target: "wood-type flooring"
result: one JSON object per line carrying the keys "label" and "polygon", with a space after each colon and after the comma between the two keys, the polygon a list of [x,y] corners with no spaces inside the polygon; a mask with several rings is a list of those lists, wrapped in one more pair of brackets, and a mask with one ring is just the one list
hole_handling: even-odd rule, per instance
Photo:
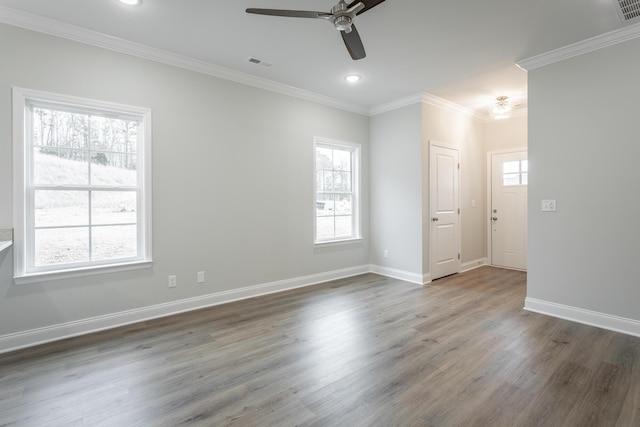
{"label": "wood-type flooring", "polygon": [[371,274],[222,305],[34,347],[0,355],[0,425],[21,426],[484,426],[640,426],[640,339],[523,310],[527,273],[483,267],[422,286]]}

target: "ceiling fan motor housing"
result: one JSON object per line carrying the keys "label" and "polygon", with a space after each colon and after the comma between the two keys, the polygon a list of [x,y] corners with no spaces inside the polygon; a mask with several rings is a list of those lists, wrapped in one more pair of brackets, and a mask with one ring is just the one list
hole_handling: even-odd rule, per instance
{"label": "ceiling fan motor housing", "polygon": [[365,5],[363,2],[359,2],[355,3],[350,7],[347,5],[345,0],[341,0],[332,8],[331,13],[333,16],[333,22],[336,29],[349,34],[352,30],[353,19],[357,13],[364,9]]}
{"label": "ceiling fan motor housing", "polygon": [[348,33],[351,31],[352,19],[351,17],[347,16],[336,16],[334,20],[334,25],[336,29],[340,31],[344,31]]}

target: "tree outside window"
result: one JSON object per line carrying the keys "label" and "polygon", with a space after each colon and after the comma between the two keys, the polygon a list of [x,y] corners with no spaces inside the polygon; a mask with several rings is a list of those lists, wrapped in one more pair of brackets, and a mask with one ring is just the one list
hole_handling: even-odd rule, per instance
{"label": "tree outside window", "polygon": [[344,142],[332,141],[317,138],[315,142],[315,209],[316,213],[315,234],[316,243],[330,242],[355,239],[360,237],[359,224],[358,194],[359,182],[358,167],[360,150],[359,145]]}

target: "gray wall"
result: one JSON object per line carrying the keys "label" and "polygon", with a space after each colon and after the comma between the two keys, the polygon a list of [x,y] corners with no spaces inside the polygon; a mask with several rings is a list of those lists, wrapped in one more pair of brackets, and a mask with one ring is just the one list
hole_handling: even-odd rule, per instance
{"label": "gray wall", "polygon": [[[529,157],[530,165],[528,297],[640,321],[640,289],[636,264],[640,258],[640,166],[640,132],[637,125],[640,115],[640,86],[637,79],[640,74],[640,38],[529,71]],[[557,213],[540,212],[542,199],[557,199]]]}
{"label": "gray wall", "polygon": [[[376,189],[371,194],[371,263],[375,265],[398,270],[421,276],[427,271],[423,271],[422,213],[423,209],[422,197],[422,157],[421,130],[421,105],[417,103],[400,109],[384,113],[371,117],[371,138],[370,142],[371,154],[371,187]],[[389,257],[384,259],[383,254],[384,249],[389,250]]]}
{"label": "gray wall", "polygon": [[[0,27],[0,226],[12,226],[11,90],[16,86],[151,108],[153,116],[153,240],[154,266],[150,269],[17,286],[12,284],[12,250],[0,254],[0,336],[18,332],[217,292],[369,264],[368,230],[369,122],[368,117],[188,71],[6,25]],[[313,247],[313,136],[362,143],[363,242],[319,249]],[[167,275],[178,276],[178,288],[167,288]],[[196,271],[206,270],[206,284],[196,284]]]}

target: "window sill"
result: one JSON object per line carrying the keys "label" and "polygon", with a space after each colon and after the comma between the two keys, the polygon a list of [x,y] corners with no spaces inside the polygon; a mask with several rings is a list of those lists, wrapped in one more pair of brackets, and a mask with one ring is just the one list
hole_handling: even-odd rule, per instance
{"label": "window sill", "polygon": [[12,246],[12,241],[0,241],[0,253]]}
{"label": "window sill", "polygon": [[149,268],[153,265],[151,260],[146,260],[127,263],[109,265],[105,265],[55,271],[32,273],[27,273],[14,277],[14,284],[19,285],[66,279],[95,275]]}
{"label": "window sill", "polygon": [[363,241],[364,240],[360,237],[356,238],[352,238],[340,240],[335,240],[323,242],[316,242],[314,243],[314,247],[323,247],[332,246],[343,245],[359,243]]}

